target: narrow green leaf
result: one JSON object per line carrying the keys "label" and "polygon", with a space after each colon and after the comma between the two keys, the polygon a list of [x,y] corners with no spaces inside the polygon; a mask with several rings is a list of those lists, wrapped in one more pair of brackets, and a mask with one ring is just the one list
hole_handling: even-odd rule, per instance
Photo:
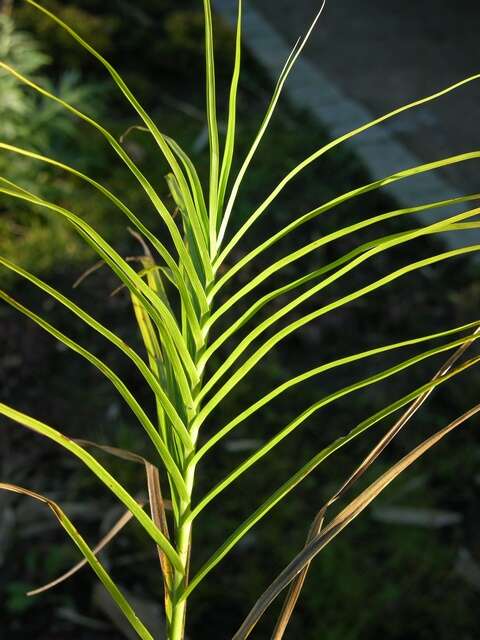
{"label": "narrow green leaf", "polygon": [[200,347],[202,341],[201,332],[198,321],[192,302],[191,297],[187,289],[184,278],[181,274],[179,268],[167,249],[158,239],[125,204],[116,196],[101,184],[88,176],[70,166],[49,157],[15,146],[3,143],[0,143],[0,149],[28,157],[51,165],[68,172],[84,181],[88,183],[105,196],[118,207],[135,226],[151,243],[165,261],[172,274],[174,284],[177,288],[184,303],[186,308],[193,333]]}
{"label": "narrow green leaf", "polygon": [[71,300],[33,274],[0,256],[0,265],[13,271],[47,293],[81,319],[88,325],[113,344],[120,350],[133,362],[144,378],[161,404],[163,408],[169,417],[175,429],[183,433],[182,437],[189,436],[185,426],[165,392],[161,385],[159,380],[155,377],[142,359],[134,350],[115,334],[96,320]]}
{"label": "narrow green leaf", "polygon": [[[372,248],[376,247],[389,241],[404,236],[406,232],[387,235],[360,245],[348,253],[316,270],[298,278],[283,286],[273,290],[260,298],[218,336],[207,348],[203,353],[199,361],[198,366],[201,371],[205,368],[206,364],[213,354],[228,339],[255,316],[266,304],[286,293],[298,288],[303,285],[314,280],[318,280],[321,276],[334,270],[351,261],[358,256],[364,254]],[[465,230],[460,222],[441,229],[433,233],[442,233]],[[472,228],[472,222],[467,225],[468,230]],[[477,228],[478,223],[474,223],[474,228]]]}
{"label": "narrow green leaf", "polygon": [[305,168],[328,151],[345,141],[401,113],[413,108],[437,99],[462,86],[480,79],[480,74],[475,74],[460,81],[452,84],[432,94],[404,105],[377,118],[337,138],[320,148],[299,164],[286,175],[275,188],[272,192],[255,211],[233,237],[218,257],[217,266],[223,262],[226,257],[253,224],[268,207],[289,182]]}
{"label": "narrow green leaf", "polygon": [[55,442],[65,449],[69,451],[86,465],[103,483],[125,506],[134,516],[153,540],[158,544],[178,571],[183,571],[183,566],[175,550],[157,527],[136,501],[95,458],[72,440],[60,432],[45,424],[0,402],[0,413],[21,425]]}
{"label": "narrow green leaf", "polygon": [[[176,159],[163,135],[128,87],[116,69],[97,51],[88,43],[71,27],[47,9],[33,0],[27,0],[28,3],[46,15],[68,33],[84,48],[103,65],[128,101],[132,105],[147,127],[158,145],[176,177],[184,195],[187,207],[191,213],[193,208],[193,201],[186,181],[182,171]],[[199,248],[205,260],[204,268],[211,268],[206,245],[202,245],[202,234],[198,233],[197,239]]]}
{"label": "narrow green leaf", "polygon": [[[179,492],[185,495],[187,494],[184,480],[170,453],[152,423],[130,391],[122,381],[105,363],[79,344],[58,330],[45,320],[9,296],[4,291],[0,290],[0,298],[14,308],[28,317],[62,343],[83,357],[93,365],[110,380],[138,419],[154,445],[172,478]],[[187,444],[191,447],[190,437]]]}
{"label": "narrow green leaf", "polygon": [[[212,314],[207,324],[209,328],[234,304],[267,279],[283,268],[325,245],[370,226],[389,220],[417,213],[480,199],[480,193],[469,195],[417,206],[399,209],[367,218],[358,222],[336,230],[313,241],[281,258],[252,278],[239,290],[234,294],[220,307]],[[212,297],[221,287],[212,289]]]}
{"label": "narrow green leaf", "polygon": [[[458,255],[478,250],[480,245],[474,245],[438,254],[422,260],[414,262],[394,271],[380,279],[303,316],[285,327],[276,333],[257,349],[255,353],[243,363],[211,400],[202,409],[204,416],[225,396],[229,389],[247,374],[259,360],[279,342],[294,331],[311,321],[331,311],[373,291],[396,279],[413,271]],[[271,325],[316,293],[348,273],[374,255],[400,244],[428,234],[437,229],[448,225],[449,221],[457,221],[477,214],[479,210],[475,209],[421,229],[412,232],[372,248],[337,271],[284,306],[261,323],[244,338],[225,360],[215,373],[204,386],[200,395],[201,398],[211,389],[252,342]]]}
{"label": "narrow green leaf", "polygon": [[209,209],[209,218],[210,224],[209,228],[210,250],[211,257],[214,257],[216,249],[216,230],[218,211],[218,188],[219,156],[220,158],[217,119],[216,91],[215,82],[215,71],[214,48],[212,18],[210,0],[203,0],[205,27],[205,47],[206,81],[207,115],[210,152]]}
{"label": "narrow green leaf", "polygon": [[242,0],[238,0],[238,8],[235,49],[235,58],[229,97],[229,103],[228,120],[224,151],[221,167],[218,194],[218,206],[219,216],[222,212],[229,176],[231,169],[235,143],[236,121],[237,99],[238,88],[241,66],[242,36]]}
{"label": "narrow green leaf", "polygon": [[253,157],[267,129],[282,91],[285,82],[290,72],[308,40],[324,9],[326,0],[322,0],[321,6],[305,35],[298,43],[294,49],[285,66],[277,82],[272,98],[258,132],[250,149],[241,167],[233,185],[225,210],[219,232],[217,242],[217,250],[220,248],[227,229],[228,222],[232,212],[236,197],[242,181]]}
{"label": "narrow green leaf", "polygon": [[337,367],[342,366],[394,350],[449,336],[453,334],[462,332],[478,327],[480,320],[471,323],[443,331],[382,346],[339,358],[309,370],[288,380],[277,386],[270,392],[245,409],[208,439],[202,447],[197,451],[192,459],[191,464],[196,465],[203,456],[217,443],[236,427],[264,406],[294,386]]}
{"label": "narrow green leaf", "polygon": [[153,637],[140,620],[122,593],[113,581],[94,553],[68,517],[58,504],[52,500],[42,495],[19,486],[8,483],[0,483],[0,490],[5,490],[21,494],[35,499],[47,505],[55,516],[93,570],[104,586],[114,601],[123,613],[133,628],[143,640],[153,640]]}
{"label": "narrow green leaf", "polygon": [[273,494],[233,532],[205,563],[191,580],[181,597],[185,600],[208,574],[248,532],[255,524],[259,521],[309,474],[333,453],[378,422],[407,404],[429,389],[436,387],[451,379],[455,376],[480,362],[480,356],[466,362],[442,377],[418,388],[414,391],[393,403],[359,424],[346,435],[339,438],[315,456]]}
{"label": "narrow green leaf", "polygon": [[193,209],[199,220],[198,224],[201,229],[204,236],[205,243],[208,243],[208,213],[200,180],[194,164],[186,153],[175,140],[165,135],[165,139],[182,162],[189,181],[190,187],[192,191],[195,205]]}
{"label": "narrow green leaf", "polygon": [[[297,218],[278,232],[260,244],[230,268],[225,275],[218,279],[210,294],[210,300],[222,288],[231,277],[264,251],[270,248],[284,237],[304,224],[350,199],[400,180],[419,174],[443,167],[480,158],[480,151],[468,152],[404,170],[354,189],[337,197],[305,214]],[[214,266],[216,270],[222,261],[219,256]]]}
{"label": "narrow green leaf", "polygon": [[[164,327],[165,345],[172,359],[177,358],[177,349],[182,353],[182,360],[193,383],[197,385],[198,375],[196,367],[191,358],[175,320],[170,311],[158,296],[157,297],[136,273],[95,230],[86,223],[82,219],[63,207],[53,204],[25,191],[23,193],[1,186],[1,184],[13,184],[3,178],[0,178],[0,192],[22,199],[55,212],[68,221],[97,253],[101,256],[121,280],[142,302],[146,310],[155,322],[161,332]],[[182,368],[178,367],[179,382],[183,380],[183,389],[187,402],[191,402],[190,388],[185,378],[185,373]]]}
{"label": "narrow green leaf", "polygon": [[345,387],[322,398],[309,407],[282,429],[263,446],[251,455],[208,493],[191,512],[191,519],[195,518],[210,502],[247,470],[259,461],[311,416],[325,406],[345,396],[390,377],[426,359],[477,339],[479,336],[470,335],[435,348],[403,361],[396,365]]}
{"label": "narrow green leaf", "polygon": [[170,213],[152,186],[111,133],[93,119],[24,76],[8,65],[0,61],[0,67],[9,73],[18,80],[44,96],[59,104],[67,110],[93,127],[102,134],[129,169],[142,187],[167,227],[174,243],[176,249],[185,267],[202,310],[206,312],[208,307],[203,286],[196,271],[177,227]]}

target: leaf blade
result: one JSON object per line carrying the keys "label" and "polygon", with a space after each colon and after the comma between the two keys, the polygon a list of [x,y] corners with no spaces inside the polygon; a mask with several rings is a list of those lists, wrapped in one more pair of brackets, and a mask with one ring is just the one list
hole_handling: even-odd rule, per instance
{"label": "leaf blade", "polygon": [[21,494],[30,497],[47,505],[82,554],[110,595],[142,640],[153,640],[153,637],[140,620],[124,596],[115,584],[86,542],[76,529],[72,522],[58,504],[52,500],[42,495],[22,487],[8,483],[0,483],[0,490],[6,490]]}
{"label": "leaf blade", "polygon": [[71,439],[55,429],[40,421],[5,404],[0,402],[0,413],[18,424],[47,438],[69,451],[89,468],[96,476],[126,507],[134,516],[153,540],[162,547],[172,563],[179,571],[184,571],[183,566],[176,551],[162,533],[140,507],[135,500],[117,480],[91,455]]}

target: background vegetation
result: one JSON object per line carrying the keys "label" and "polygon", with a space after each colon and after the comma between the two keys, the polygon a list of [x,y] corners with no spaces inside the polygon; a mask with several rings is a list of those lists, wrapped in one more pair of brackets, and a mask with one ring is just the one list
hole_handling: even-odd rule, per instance
{"label": "background vegetation", "polygon": [[[479,445],[474,421],[393,485],[377,505],[321,555],[313,567],[289,633],[291,638],[341,640],[372,638],[466,639],[476,637],[478,587],[474,557],[480,557],[478,537]],[[54,2],[46,3],[112,60],[155,115],[161,129],[180,141],[207,171],[202,58],[203,19],[199,2],[162,0]],[[243,382],[230,401],[228,412],[235,415],[239,404],[321,360],[473,320],[478,304],[477,267],[467,259],[424,271],[342,311],[289,339],[288,348]],[[92,577],[86,569],[61,587],[31,599],[24,592],[58,575],[76,560],[76,555],[48,515],[23,501],[2,495],[0,529],[0,617],[2,633],[9,639],[120,638],[120,631],[106,620],[92,596]],[[7,402],[63,428],[66,433],[146,453],[142,437],[108,385],[87,364],[65,353],[54,340],[4,305],[0,309],[0,395]],[[378,431],[344,449],[312,476],[218,567],[192,598],[189,635],[196,640],[228,637],[256,597],[303,543],[307,527],[319,506],[378,437]],[[259,470],[246,474],[221,504],[214,501],[201,519],[195,541],[198,567],[247,513],[315,451],[371,413],[425,381],[439,363],[433,362],[370,388],[316,415]],[[108,120],[118,137],[137,120],[113,92],[103,73],[63,32],[24,7],[5,3],[0,18],[0,56],[89,113]],[[0,74],[0,139],[53,156],[105,181],[135,209],[146,208],[125,171],[115,164],[101,138]],[[54,447],[2,426],[0,433],[2,453],[1,476],[17,483],[23,481],[54,498],[62,496],[92,542],[99,538],[116,516],[108,496],[71,461],[59,455]],[[23,205],[0,202],[0,252],[68,291],[79,275],[95,262],[95,256],[62,224]],[[269,132],[272,149],[262,145],[239,201],[238,212],[248,212],[286,171],[327,139],[327,133],[306,114],[294,111],[284,101]],[[75,210],[104,233],[123,255],[134,255],[139,249],[114,211],[92,191],[69,176],[1,152],[0,167],[5,174]],[[322,392],[345,386],[356,371],[339,371],[334,378],[320,378],[278,401],[275,410],[247,423],[223,446],[213,449],[198,478],[200,495],[263,441]],[[285,191],[255,232],[264,235],[297,213],[367,181],[364,169],[344,146],[311,167]],[[476,402],[480,374],[471,372],[468,387],[459,382],[436,394],[376,468],[376,474],[421,439]],[[130,525],[108,550],[123,584],[141,600],[161,600],[162,587],[157,571],[149,573],[150,549],[138,530]],[[129,342],[136,342],[128,299],[111,274],[99,269],[77,288],[80,303]],[[119,355],[102,353],[106,345],[31,287],[2,273],[0,279],[23,302],[48,314],[50,321],[106,358],[141,396],[142,390]],[[239,158],[248,148],[271,88],[255,62],[247,60],[240,97]],[[383,194],[369,194],[320,219],[322,231],[390,209],[393,203]],[[438,509],[455,514],[451,526],[438,528],[382,521],[382,506],[407,506],[417,509]],[[133,131],[124,143],[156,185],[165,185],[166,166],[161,165],[147,136]],[[329,297],[378,277],[401,262],[394,250],[368,263],[361,275],[331,291]],[[294,269],[308,269],[339,256],[370,237],[366,231],[308,256]],[[232,35],[218,20],[219,97],[225,96],[232,58]],[[402,247],[402,263],[407,252],[428,254],[437,241],[429,238]],[[122,465],[126,483],[141,487],[143,470]],[[402,230],[405,223],[394,221],[383,226],[384,234]],[[264,267],[259,260],[240,277],[247,279]],[[374,373],[389,363],[387,356],[368,365]],[[306,224],[298,241],[310,239],[314,229]],[[131,540],[145,550],[131,555]],[[260,625],[256,637],[266,636]]]}

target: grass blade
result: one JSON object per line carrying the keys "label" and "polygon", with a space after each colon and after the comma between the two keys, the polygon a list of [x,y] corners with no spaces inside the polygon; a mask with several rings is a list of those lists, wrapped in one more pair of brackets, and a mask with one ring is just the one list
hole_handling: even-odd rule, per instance
{"label": "grass blade", "polygon": [[463,86],[480,79],[480,74],[476,74],[452,84],[434,93],[393,110],[339,137],[320,148],[299,164],[286,175],[275,188],[272,192],[256,210],[233,237],[218,257],[218,264],[221,264],[229,253],[238,243],[252,225],[264,212],[277,196],[291,180],[310,164],[334,147],[351,138],[408,110],[437,99]]}
{"label": "grass blade", "polygon": [[[331,311],[357,299],[411,272],[447,259],[477,251],[480,245],[473,245],[437,254],[428,258],[410,263],[371,283],[322,307],[303,316],[287,325],[271,337],[252,354],[231,376],[203,408],[197,420],[199,424],[230,390],[237,381],[241,379],[255,366],[257,362],[277,344],[297,329]],[[275,322],[304,301],[339,278],[348,273],[372,256],[380,252],[402,243],[429,233],[435,228],[441,228],[442,222],[413,232],[373,248],[350,262],[350,263],[299,296],[261,323],[243,339],[225,360],[204,386],[200,395],[201,398],[209,392],[223,375],[252,342],[258,336]],[[463,214],[453,217],[458,220]],[[476,211],[465,214],[476,215]]]}
{"label": "grass blade", "polygon": [[[205,350],[201,356],[198,363],[198,367],[203,370],[214,352],[239,329],[249,321],[267,304],[280,296],[304,285],[313,280],[318,280],[321,276],[331,272],[348,263],[358,256],[364,254],[371,249],[394,239],[402,237],[407,232],[402,232],[381,237],[358,246],[351,251],[337,259],[324,265],[324,266],[294,280],[283,286],[273,290],[261,297],[239,317],[224,330]],[[465,228],[460,222],[434,232],[438,234],[463,230]],[[466,228],[471,229],[472,225],[468,224]]]}
{"label": "grass blade", "polygon": [[0,483],[0,490],[6,490],[30,497],[47,505],[85,558],[85,562],[89,564],[108,592],[142,640],[153,640],[152,636],[135,613],[130,605],[97,558],[71,521],[56,502],[42,495],[22,487],[8,483]]}
{"label": "grass blade", "polygon": [[[172,478],[179,492],[186,495],[185,483],[179,470],[168,449],[150,420],[133,395],[120,378],[102,361],[80,345],[58,330],[42,318],[34,313],[0,290],[0,297],[11,306],[28,317],[66,346],[76,352],[92,364],[111,381],[137,418],[154,445]],[[191,447],[191,439],[187,439]]]}
{"label": "grass blade", "polygon": [[320,8],[305,35],[295,48],[277,82],[272,98],[258,132],[250,149],[241,167],[233,185],[225,210],[218,236],[217,243],[217,250],[221,245],[225,235],[229,219],[232,212],[236,197],[242,181],[253,157],[267,129],[274,112],[282,91],[285,82],[291,70],[306,44],[324,9],[326,0],[322,0]]}
{"label": "grass blade", "polygon": [[[480,158],[480,150],[452,156],[404,170],[354,189],[339,196],[299,217],[259,245],[231,267],[226,274],[219,278],[209,294],[212,299],[231,277],[264,251],[274,246],[277,242],[296,229],[320,215],[349,200],[397,181],[416,175],[443,167]],[[214,265],[216,270],[221,263],[220,257]]]}
{"label": "grass blade", "polygon": [[430,388],[439,386],[464,371],[480,362],[480,357],[476,357],[464,363],[438,380],[423,385],[407,395],[396,401],[360,423],[347,434],[339,438],[322,450],[308,462],[276,491],[253,513],[235,529],[232,533],[210,558],[198,571],[182,595],[182,598],[187,598],[210,572],[248,532],[258,522],[269,513],[272,508],[277,504],[306,477],[332,454],[376,424],[409,403]]}
{"label": "grass blade", "polygon": [[180,271],[175,261],[167,249],[158,239],[126,205],[116,196],[101,184],[83,173],[69,166],[49,157],[15,146],[3,143],[0,143],[0,149],[37,160],[51,165],[69,173],[88,183],[110,200],[135,226],[151,243],[154,248],[165,261],[167,267],[171,270],[175,284],[186,307],[194,336],[201,344],[201,332],[191,298],[186,286],[185,280]]}
{"label": "grass blade", "polygon": [[[106,262],[120,279],[141,301],[146,310],[155,321],[159,329],[163,333],[166,347],[171,358],[176,359],[177,349],[182,355],[182,360],[193,383],[198,384],[198,373],[174,318],[169,308],[151,290],[121,256],[91,227],[80,218],[66,209],[41,199],[25,190],[21,193],[11,188],[2,187],[0,183],[0,192],[29,202],[52,211],[68,221],[87,242]],[[187,403],[191,403],[190,387],[185,378],[183,367],[178,367],[179,382],[183,382],[183,390],[187,399]],[[10,183],[3,178],[0,178],[1,183]]]}
{"label": "grass blade", "polygon": [[[316,515],[309,532],[305,546],[312,542],[314,538],[320,535],[328,508],[345,494],[366,472],[385,449],[413,417],[434,391],[433,386],[419,396],[412,403],[402,415],[379,441],[343,484],[323,506]],[[272,635],[272,640],[282,640],[287,626],[297,602],[310,565],[308,563],[297,576],[290,586],[289,592],[285,600],[279,617]],[[462,344],[438,370],[431,380],[434,381],[445,375],[462,356],[469,347],[473,344],[473,340]],[[480,327],[477,327],[473,335],[479,334]]]}
{"label": "grass blade", "polygon": [[134,516],[148,534],[162,549],[166,554],[170,561],[180,572],[184,570],[177,553],[170,543],[134,499],[97,460],[70,438],[42,422],[0,402],[0,414],[33,431],[51,440],[70,452],[87,466],[99,479],[125,506]]}
{"label": "grass blade", "polygon": [[458,339],[448,344],[437,347],[401,362],[394,366],[342,388],[318,400],[290,422],[287,426],[282,429],[264,445],[250,456],[212,489],[207,495],[203,497],[192,511],[190,516],[193,520],[209,503],[251,467],[256,464],[275,447],[280,443],[311,416],[322,408],[335,401],[354,392],[386,379],[428,358],[453,348],[472,344],[479,336],[473,335]]}
{"label": "grass blade", "polygon": [[290,379],[275,388],[243,411],[215,433],[205,443],[195,454],[191,462],[194,466],[210,449],[237,426],[277,397],[294,386],[332,369],[365,359],[383,353],[437,339],[461,332],[476,328],[480,321],[467,324],[444,331],[378,347],[337,359],[314,368]]}
{"label": "grass blade", "polygon": [[185,267],[201,308],[206,311],[208,307],[203,286],[186,249],[179,231],[170,213],[150,183],[135,164],[110,132],[93,119],[24,76],[10,66],[0,61],[0,67],[24,84],[35,90],[40,94],[57,103],[77,117],[81,119],[99,131],[126,165],[142,187],[167,227],[174,243],[176,249]]}
{"label": "grass blade", "polygon": [[[237,302],[267,279],[282,269],[312,252],[334,241],[381,222],[430,210],[472,201],[480,199],[480,193],[469,195],[406,208],[399,209],[370,217],[332,232],[317,239],[283,257],[264,269],[233,295],[220,307],[212,314],[206,325],[211,328],[220,317]],[[304,278],[299,278],[300,283],[306,282]],[[316,270],[318,274],[326,267]],[[260,301],[256,301],[254,306],[257,307]],[[288,286],[285,290],[289,291],[292,287]],[[212,296],[217,292],[212,291]],[[247,313],[251,314],[251,308]],[[206,350],[212,350],[211,346]]]}
{"label": "grass blade", "polygon": [[218,196],[219,150],[215,78],[215,67],[212,17],[210,0],[203,0],[205,27],[205,48],[206,82],[207,115],[210,155],[209,205],[209,223],[210,255],[214,257],[216,248],[216,228],[218,212]]}
{"label": "grass blade", "polygon": [[[71,27],[47,9],[33,0],[26,0],[29,4],[46,15],[68,33],[84,48],[100,62],[105,67],[120,90],[141,118],[152,135],[170,166],[180,186],[190,213],[194,210],[193,203],[188,186],[182,171],[169,145],[160,131],[151,118],[138,101],[115,68],[97,51],[88,43]],[[202,243],[202,233],[198,232],[197,240],[204,259],[204,267],[208,270],[210,263],[208,256],[208,251],[206,245]]]}
{"label": "grass blade", "polygon": [[313,539],[294,559],[282,572],[258,600],[240,628],[234,635],[232,640],[243,640],[247,638],[255,625],[271,603],[305,566],[350,523],[399,475],[454,429],[461,425],[480,411],[480,404],[478,404],[429,438],[422,443],[393,466],[365,490],[333,519],[320,535]]}
{"label": "grass blade", "polygon": [[238,88],[241,66],[242,38],[242,0],[238,0],[238,8],[236,34],[234,66],[230,88],[227,130],[220,174],[218,194],[218,210],[220,216],[222,211],[229,177],[231,169],[235,143],[236,121],[237,99]]}
{"label": "grass blade", "polygon": [[184,436],[188,434],[186,427],[157,378],[147,366],[140,356],[119,337],[88,314],[71,300],[49,285],[26,270],[12,263],[4,258],[0,257],[0,266],[7,268],[22,277],[28,280],[40,289],[44,291],[81,319],[89,326],[113,344],[129,358],[134,364],[152,390],[160,404],[171,420],[175,429],[183,432]]}
{"label": "grass blade", "polygon": [[[205,243],[208,243],[208,213],[200,180],[194,164],[186,153],[175,140],[165,135],[165,138],[172,149],[182,162],[189,181],[190,187],[192,191],[195,205],[193,209],[200,222],[198,223],[202,230],[204,237]],[[213,278],[213,271],[209,276]]]}

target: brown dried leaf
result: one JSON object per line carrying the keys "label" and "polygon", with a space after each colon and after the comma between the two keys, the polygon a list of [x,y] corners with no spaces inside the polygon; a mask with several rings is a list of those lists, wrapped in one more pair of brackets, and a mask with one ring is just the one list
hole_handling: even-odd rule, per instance
{"label": "brown dried leaf", "polygon": [[480,411],[480,404],[478,404],[427,439],[399,461],[366,489],[336,516],[332,520],[321,533],[312,538],[304,548],[278,576],[257,601],[237,632],[231,640],[244,640],[248,637],[262,615],[279,594],[284,589],[308,566],[312,559],[367,507],[394,479],[451,431]]}
{"label": "brown dried leaf", "polygon": [[[390,443],[426,401],[434,390],[433,386],[414,401],[377,444],[333,496],[325,503],[317,514],[310,528],[305,545],[307,546],[321,531],[327,510],[332,504],[343,496],[368,469]],[[286,598],[272,635],[272,640],[281,640],[297,602],[309,568],[308,563],[292,584]],[[472,333],[472,340],[467,341],[456,350],[439,369],[433,377],[432,382],[447,374],[454,365],[474,342],[474,338],[480,331],[480,326]]]}

